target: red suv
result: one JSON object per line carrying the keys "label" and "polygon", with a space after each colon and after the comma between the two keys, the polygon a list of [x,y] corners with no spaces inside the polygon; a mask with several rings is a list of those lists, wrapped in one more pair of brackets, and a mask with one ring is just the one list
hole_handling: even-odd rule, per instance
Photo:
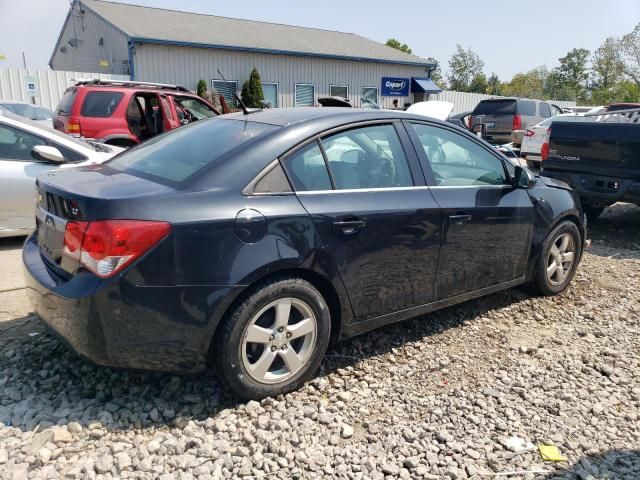
{"label": "red suv", "polygon": [[161,133],[198,120],[215,116],[221,113],[214,107],[182,86],[178,86],[143,82],[91,80],[78,82],[75,86],[68,88],[56,109],[54,119],[54,128],[76,137],[92,138],[104,143],[125,147],[133,146]]}

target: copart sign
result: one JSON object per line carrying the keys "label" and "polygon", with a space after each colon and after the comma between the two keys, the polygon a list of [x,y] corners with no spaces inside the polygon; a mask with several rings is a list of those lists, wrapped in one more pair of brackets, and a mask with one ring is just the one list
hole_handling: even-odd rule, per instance
{"label": "copart sign", "polygon": [[408,78],[404,78],[382,77],[382,86],[381,91],[383,96],[407,97],[409,94],[409,86],[410,82]]}

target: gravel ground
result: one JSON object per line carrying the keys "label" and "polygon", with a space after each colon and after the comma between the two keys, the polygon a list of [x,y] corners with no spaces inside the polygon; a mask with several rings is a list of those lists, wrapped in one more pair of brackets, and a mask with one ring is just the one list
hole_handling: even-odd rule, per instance
{"label": "gravel ground", "polygon": [[[590,226],[594,241],[568,291],[555,298],[537,298],[518,288],[386,328],[340,344],[330,351],[318,375],[298,392],[259,402],[237,403],[219,387],[214,375],[183,377],[120,371],[93,366],[78,358],[44,330],[19,297],[7,320],[0,323],[0,479],[41,478],[145,478],[153,479],[288,478],[391,479],[399,478],[640,479],[640,208],[617,204]],[[545,462],[536,448],[541,444],[556,445],[567,461]]]}

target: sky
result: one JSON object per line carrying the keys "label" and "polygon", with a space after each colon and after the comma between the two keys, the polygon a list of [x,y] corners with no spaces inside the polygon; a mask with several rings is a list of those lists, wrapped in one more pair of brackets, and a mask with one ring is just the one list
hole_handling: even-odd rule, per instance
{"label": "sky", "polygon": [[[252,0],[232,1],[210,0],[117,0],[122,2],[178,10],[350,32],[384,43],[389,38],[394,37],[409,45],[417,56],[437,58],[444,72],[457,43],[478,53],[484,62],[487,75],[494,72],[505,81],[515,74],[545,64],[551,68],[557,65],[558,59],[576,46],[594,51],[608,36],[620,36],[631,31],[640,20],[640,0],[533,0],[526,2],[510,0],[395,0],[338,0],[306,1],[307,7],[301,7],[303,1],[281,0],[276,1]],[[48,68],[48,61],[69,8],[69,0],[0,0],[0,55],[5,55],[7,60],[0,60],[0,67],[22,67],[22,52],[25,52],[28,68]]]}

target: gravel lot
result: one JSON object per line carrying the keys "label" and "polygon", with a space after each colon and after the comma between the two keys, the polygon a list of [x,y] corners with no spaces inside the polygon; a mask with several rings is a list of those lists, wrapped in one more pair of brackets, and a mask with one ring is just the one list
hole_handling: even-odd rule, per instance
{"label": "gravel lot", "polygon": [[[273,478],[329,478],[354,479],[413,478],[640,479],[640,208],[617,204],[590,226],[594,246],[587,252],[571,288],[560,297],[537,298],[518,288],[379,330],[339,345],[330,351],[319,374],[299,392],[260,402],[237,403],[219,388],[214,375],[183,377],[127,372],[95,367],[78,358],[44,330],[29,311],[19,277],[0,286],[0,358],[0,478],[154,478],[166,479]],[[3,272],[19,270],[18,241],[2,241],[0,247]],[[541,444],[555,444],[568,461],[543,461],[536,447]]]}

